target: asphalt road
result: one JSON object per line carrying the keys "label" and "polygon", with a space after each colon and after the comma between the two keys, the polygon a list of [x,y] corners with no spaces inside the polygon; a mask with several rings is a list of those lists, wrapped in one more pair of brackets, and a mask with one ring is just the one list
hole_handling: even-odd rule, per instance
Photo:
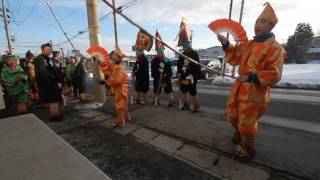
{"label": "asphalt road", "polygon": [[[272,89],[272,98],[270,103],[269,108],[265,115],[268,116],[283,118],[316,123],[320,123],[320,108],[320,91],[308,90],[284,89]],[[204,81],[198,85],[198,89],[202,111],[219,114],[224,111],[229,93],[230,86],[221,86],[207,85]],[[87,83],[88,83],[88,92],[92,94],[92,79],[89,79]],[[176,97],[180,96],[179,95],[176,87],[175,90]],[[150,99],[152,99],[152,94],[150,90],[149,95]],[[219,113],[216,112],[212,109],[218,110]],[[166,97],[161,97],[161,99],[166,99]],[[129,84],[130,87],[130,81]]]}

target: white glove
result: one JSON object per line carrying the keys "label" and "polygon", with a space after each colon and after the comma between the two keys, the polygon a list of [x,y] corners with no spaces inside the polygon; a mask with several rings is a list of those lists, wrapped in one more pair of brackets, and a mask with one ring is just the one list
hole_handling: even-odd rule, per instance
{"label": "white glove", "polygon": [[182,69],[183,72],[185,73],[187,69],[187,67],[183,66]]}

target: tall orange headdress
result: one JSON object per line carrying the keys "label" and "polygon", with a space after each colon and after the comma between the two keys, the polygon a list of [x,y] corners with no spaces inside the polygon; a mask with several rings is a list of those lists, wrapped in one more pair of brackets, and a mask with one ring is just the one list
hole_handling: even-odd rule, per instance
{"label": "tall orange headdress", "polygon": [[261,14],[258,18],[257,20],[265,20],[271,22],[275,27],[276,23],[277,25],[278,19],[273,8],[272,7],[269,2],[266,2],[265,4],[265,8]]}

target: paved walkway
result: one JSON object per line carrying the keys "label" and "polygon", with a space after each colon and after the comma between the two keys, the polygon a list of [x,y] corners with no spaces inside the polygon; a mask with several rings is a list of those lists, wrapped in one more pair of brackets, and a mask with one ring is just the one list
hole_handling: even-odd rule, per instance
{"label": "paved walkway", "polygon": [[[167,154],[190,164],[214,176],[222,179],[241,180],[256,179],[254,180],[279,179],[320,179],[320,156],[317,155],[320,150],[320,145],[314,142],[319,142],[320,136],[316,134],[273,126],[263,124],[260,126],[259,133],[257,140],[257,147],[258,155],[254,160],[248,163],[239,163],[232,158],[232,154],[234,150],[231,142],[232,130],[229,124],[221,119],[224,117],[215,116],[209,113],[198,113],[179,111],[175,108],[132,105],[133,120],[123,129],[115,129],[116,132],[127,136],[132,135],[139,141],[155,148]],[[108,128],[111,128],[112,118],[104,113],[108,114],[113,107],[107,105],[104,110],[92,110],[86,113],[80,115],[94,121]]]}
{"label": "paved walkway", "polygon": [[0,149],[0,179],[3,180],[107,180],[111,179],[108,177],[100,170],[79,153],[72,147],[56,134],[33,114],[22,115],[4,119],[0,119],[0,140],[1,144]]}
{"label": "paved walkway", "polygon": [[[279,172],[283,172],[289,175],[313,179],[320,179],[320,155],[319,157],[320,147],[320,135],[301,131],[284,128],[262,124],[259,128],[259,132],[256,143],[258,154],[256,158],[249,164],[254,167],[270,168]],[[215,117],[207,113],[198,113],[178,111],[174,108],[169,109],[165,107],[156,107],[148,106],[134,111],[134,122],[157,131],[179,139],[187,145],[179,147],[182,150],[190,144],[196,144],[204,147],[214,152],[214,154],[223,154],[230,157],[234,150],[231,142],[232,130],[229,124],[224,121],[222,117]],[[219,158],[207,156],[206,161],[210,169],[214,168],[217,161],[219,166]],[[227,158],[229,162],[233,160]],[[256,173],[256,169],[251,171]],[[259,171],[260,175],[265,175]]]}

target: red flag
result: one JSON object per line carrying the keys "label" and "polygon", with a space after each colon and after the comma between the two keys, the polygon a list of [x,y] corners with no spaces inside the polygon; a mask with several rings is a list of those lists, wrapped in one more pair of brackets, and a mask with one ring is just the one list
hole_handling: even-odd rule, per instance
{"label": "red flag", "polygon": [[145,50],[150,51],[152,47],[153,43],[153,41],[152,37],[145,32],[140,29],[140,30],[137,35],[136,44],[135,46],[136,50]]}

